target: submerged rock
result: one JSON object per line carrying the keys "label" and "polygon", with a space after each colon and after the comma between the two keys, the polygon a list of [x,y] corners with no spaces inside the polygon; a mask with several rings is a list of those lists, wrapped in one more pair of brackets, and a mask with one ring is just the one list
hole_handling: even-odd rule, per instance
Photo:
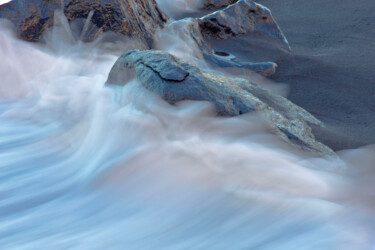
{"label": "submerged rock", "polygon": [[164,52],[153,50],[132,50],[124,54],[117,60],[110,73],[107,82],[109,84],[118,84],[122,85],[127,82],[130,72],[134,77],[135,75],[145,88],[160,95],[163,99],[172,104],[185,100],[207,101],[212,103],[216,108],[218,114],[222,116],[235,116],[256,111],[260,111],[269,123],[273,131],[292,144],[309,151],[325,155],[333,155],[333,151],[326,146],[316,141],[309,124],[321,125],[320,121],[306,111],[281,96],[271,93],[261,87],[241,78],[232,78],[205,72],[193,65]]}
{"label": "submerged rock", "polygon": [[[14,0],[6,4],[0,6],[0,18],[4,18],[9,20],[14,23],[21,38],[28,41],[38,41],[45,32],[54,25],[54,16],[56,11],[62,12],[66,17],[69,22],[75,21],[81,22],[82,32],[85,33],[83,39],[89,41],[94,39],[103,32],[110,31],[127,36],[141,39],[148,44],[152,44],[152,38],[155,31],[159,28],[163,27],[168,18],[161,9],[157,6],[155,0],[133,0],[129,1],[123,0]],[[91,24],[90,28],[87,24]]]}
{"label": "submerged rock", "polygon": [[272,15],[269,9],[251,0],[241,0],[236,3],[224,9],[205,16],[198,19],[198,20],[202,33],[207,36],[218,39],[226,39],[251,33],[256,32],[264,34],[274,39],[279,40],[289,47],[287,40]]}

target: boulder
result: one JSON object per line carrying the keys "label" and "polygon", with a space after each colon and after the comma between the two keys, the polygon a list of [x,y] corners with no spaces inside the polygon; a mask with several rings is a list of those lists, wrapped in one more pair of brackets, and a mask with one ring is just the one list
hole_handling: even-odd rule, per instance
{"label": "boulder", "polygon": [[165,100],[171,104],[186,100],[207,101],[213,104],[216,108],[218,115],[225,116],[235,116],[251,112],[258,111],[266,118],[273,132],[279,135],[285,140],[294,145],[306,150],[324,155],[334,155],[333,151],[329,148],[316,140],[309,124],[322,125],[314,116],[281,96],[272,93],[263,88],[244,79],[238,78],[233,78],[201,71],[198,67],[164,52],[153,50],[131,50],[121,56],[114,65],[109,75],[107,82],[109,84],[124,84],[128,81],[130,76],[137,76],[138,79],[145,88],[159,95]]}
{"label": "boulder", "polygon": [[[233,4],[222,10],[214,12],[201,18],[187,18],[180,20],[169,22],[166,26],[170,33],[180,37],[180,40],[185,42],[189,48],[200,48],[197,50],[192,49],[194,57],[205,60],[211,67],[228,68],[236,68],[246,69],[267,76],[274,74],[278,65],[273,62],[259,60],[254,62],[254,58],[243,58],[239,59],[235,55],[230,53],[230,44],[227,44],[225,48],[218,46],[218,43],[240,39],[244,39],[248,42],[253,40],[263,44],[266,42],[273,48],[286,48],[290,50],[287,40],[267,8],[259,4],[249,0],[241,0],[239,1],[203,1],[199,4],[211,3],[211,5],[220,6],[231,3]],[[161,40],[166,41],[163,37]],[[165,50],[164,46],[160,46]]]}
{"label": "boulder", "polygon": [[222,10],[210,14],[198,19],[201,30],[204,35],[217,39],[226,39],[239,36],[257,32],[257,33],[264,34],[271,38],[282,42],[289,48],[288,42],[272,15],[269,9],[251,0],[241,0]]}
{"label": "boulder", "polygon": [[[0,18],[4,18],[9,20],[14,23],[21,38],[28,41],[38,41],[46,31],[54,25],[54,16],[56,12],[62,12],[70,23],[74,21],[80,22],[84,35],[83,40],[90,41],[96,39],[102,32],[111,31],[115,33],[141,39],[148,44],[152,44],[153,35],[156,30],[163,27],[168,18],[161,9],[157,6],[155,0],[133,0],[129,1],[123,0],[14,0],[6,4],[0,6]],[[87,24],[91,24],[89,28]]]}

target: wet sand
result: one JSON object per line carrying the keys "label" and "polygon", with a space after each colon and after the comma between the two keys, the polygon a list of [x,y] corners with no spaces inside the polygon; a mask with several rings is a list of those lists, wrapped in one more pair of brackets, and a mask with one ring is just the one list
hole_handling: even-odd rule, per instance
{"label": "wet sand", "polygon": [[337,150],[357,147],[363,145],[375,143],[375,14],[375,0],[334,0],[330,1],[322,0],[307,1],[287,0],[261,0],[259,2],[270,8],[293,49],[292,55],[287,56],[283,55],[272,58],[279,64],[278,72],[271,78],[277,81],[287,83],[290,87],[289,99],[309,111],[324,122],[327,130],[316,130],[317,135],[321,141]]}

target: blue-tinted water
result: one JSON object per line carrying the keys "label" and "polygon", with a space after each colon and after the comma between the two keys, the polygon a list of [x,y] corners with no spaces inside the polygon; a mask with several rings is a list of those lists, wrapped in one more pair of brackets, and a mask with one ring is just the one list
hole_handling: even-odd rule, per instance
{"label": "blue-tinted water", "polygon": [[5,25],[0,35],[0,249],[268,249],[371,249],[375,236],[373,196],[371,186],[373,175],[369,168],[374,150],[370,148],[342,153],[345,163],[337,160],[308,159],[291,152],[278,139],[267,133],[256,117],[216,118],[210,105],[203,103],[186,103],[173,107],[143,89],[138,82],[133,81],[124,87],[104,87],[106,77],[118,54],[80,44],[72,46],[42,46],[18,41]]}

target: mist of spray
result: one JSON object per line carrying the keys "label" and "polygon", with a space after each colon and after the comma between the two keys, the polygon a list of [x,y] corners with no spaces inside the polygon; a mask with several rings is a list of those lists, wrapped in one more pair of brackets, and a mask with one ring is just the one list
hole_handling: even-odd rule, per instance
{"label": "mist of spray", "polygon": [[158,5],[171,17],[178,19],[185,16],[188,12],[190,15],[195,13],[199,13],[199,8],[201,5],[201,1],[199,0],[157,0]]}

